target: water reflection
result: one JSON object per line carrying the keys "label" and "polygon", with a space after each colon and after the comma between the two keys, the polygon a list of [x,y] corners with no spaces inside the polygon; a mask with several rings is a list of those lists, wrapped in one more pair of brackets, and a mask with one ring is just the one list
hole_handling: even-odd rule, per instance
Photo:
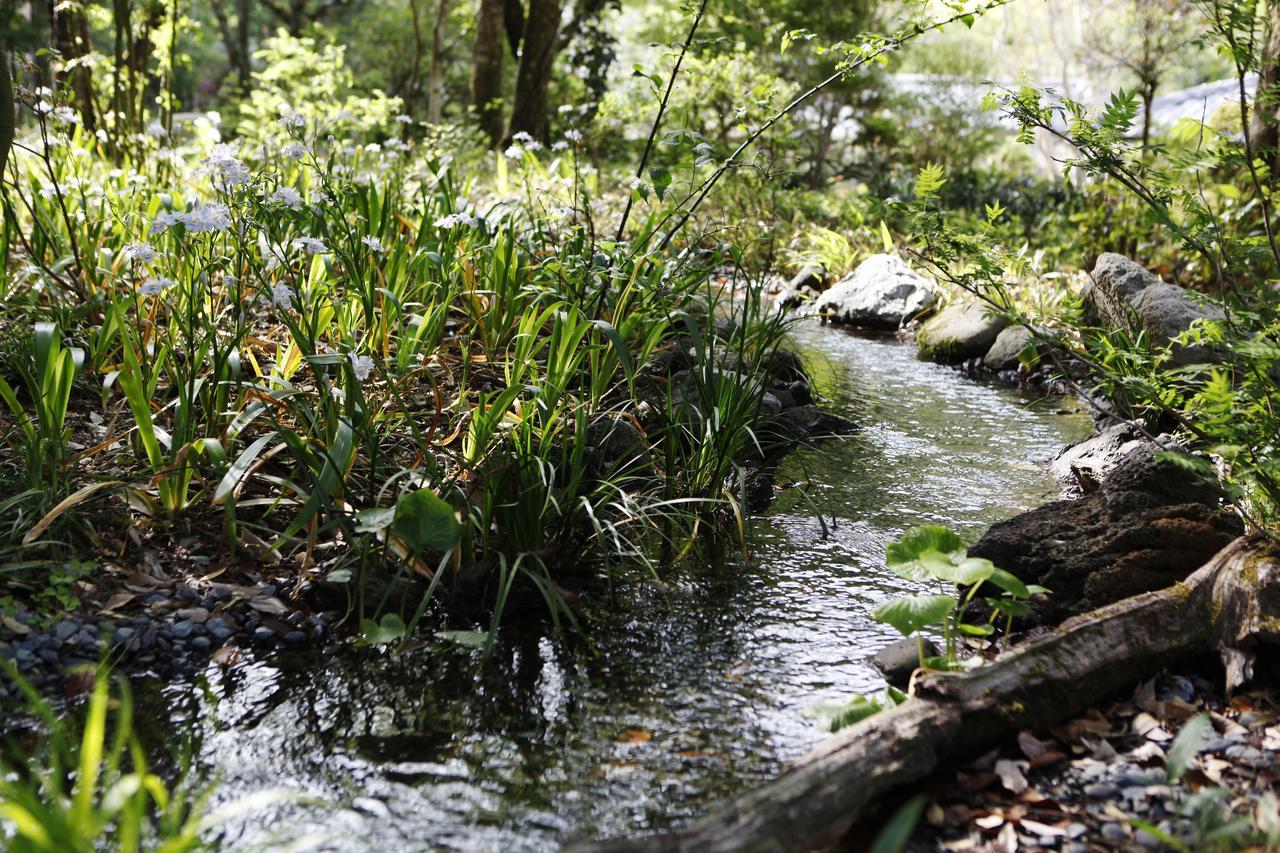
{"label": "water reflection", "polygon": [[[831,403],[865,426],[856,437],[793,454],[779,478],[807,485],[783,491],[767,517],[756,520],[753,563],[732,572],[678,579],[670,588],[643,587],[595,604],[585,617],[595,653],[554,643],[536,628],[509,631],[492,666],[477,674],[470,652],[428,648],[397,658],[352,649],[320,660],[283,656],[210,676],[207,689],[171,688],[163,700],[175,729],[193,730],[198,761],[220,780],[220,799],[265,787],[286,786],[311,797],[229,829],[229,847],[271,845],[312,833],[315,848],[330,850],[552,850],[570,836],[649,831],[690,820],[724,797],[771,776],[823,736],[804,712],[816,702],[882,686],[864,658],[893,636],[867,618],[868,610],[903,586],[881,568],[885,543],[909,525],[942,522],[973,537],[984,525],[1041,501],[1054,490],[1038,463],[1088,429],[1085,417],[1054,414],[1055,405],[965,380],[948,369],[917,364],[909,347],[804,326],[796,332]],[[827,532],[813,514],[810,499],[824,509]]]}

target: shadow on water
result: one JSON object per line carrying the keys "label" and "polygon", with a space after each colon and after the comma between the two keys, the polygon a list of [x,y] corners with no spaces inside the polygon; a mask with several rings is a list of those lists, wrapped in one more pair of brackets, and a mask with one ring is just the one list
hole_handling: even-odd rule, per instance
{"label": "shadow on water", "polygon": [[[894,636],[868,618],[869,610],[905,585],[882,568],[885,544],[909,525],[939,522],[973,539],[987,524],[1041,502],[1056,492],[1042,465],[1062,444],[1088,433],[1085,414],[1060,414],[1061,400],[1036,400],[915,361],[912,348],[886,340],[859,338],[805,324],[794,332],[828,406],[864,426],[857,436],[792,453],[783,463],[778,480],[805,485],[783,490],[768,515],[753,520],[753,557],[749,566],[674,579],[666,589],[644,585],[590,605],[585,620],[596,653],[565,648],[536,625],[509,626],[492,665],[477,671],[474,654],[460,649],[425,648],[397,657],[356,649],[259,659],[226,673],[211,668],[201,687],[172,686],[152,698],[161,728],[192,735],[197,766],[219,781],[219,801],[271,786],[297,789],[309,799],[232,826],[223,840],[231,847],[268,846],[314,833],[317,850],[542,850],[579,836],[650,831],[689,820],[725,797],[770,777],[824,736],[805,712],[816,703],[882,686],[866,657]],[[823,510],[828,536],[814,515],[810,499]]]}

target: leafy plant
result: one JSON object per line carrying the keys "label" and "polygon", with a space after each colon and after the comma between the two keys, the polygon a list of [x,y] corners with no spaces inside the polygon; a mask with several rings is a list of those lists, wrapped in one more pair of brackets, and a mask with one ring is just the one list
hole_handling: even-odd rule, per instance
{"label": "leafy plant", "polygon": [[1035,593],[1048,591],[1041,587],[1025,585],[1011,574],[994,566],[989,560],[967,556],[964,544],[956,534],[941,526],[929,525],[911,529],[886,549],[886,565],[902,578],[918,582],[940,582],[948,589],[945,593],[907,595],[890,600],[873,610],[872,618],[893,626],[905,636],[917,638],[921,668],[927,667],[923,644],[923,633],[930,629],[940,630],[945,640],[945,653],[941,663],[948,668],[958,665],[958,638],[963,635],[988,636],[994,632],[993,624],[975,625],[964,622],[965,611],[985,582],[1004,590],[1002,596],[988,599],[992,604],[992,621],[998,614],[1007,617],[1006,632],[1015,615],[1026,615],[1025,600]]}

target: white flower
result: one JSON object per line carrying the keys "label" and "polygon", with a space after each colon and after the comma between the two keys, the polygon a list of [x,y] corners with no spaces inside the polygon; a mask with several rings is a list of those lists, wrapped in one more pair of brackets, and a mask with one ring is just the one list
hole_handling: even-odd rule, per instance
{"label": "white flower", "polygon": [[378,237],[374,236],[363,236],[360,241],[372,251],[380,254],[385,252],[385,248]]}
{"label": "white flower", "polygon": [[33,112],[40,116],[46,115],[52,113],[55,109],[53,104],[48,101],[41,101],[32,106]]}
{"label": "white flower", "polygon": [[280,187],[273,192],[268,200],[271,203],[280,203],[294,210],[300,210],[302,205],[302,198],[296,189],[289,187]]}
{"label": "white flower", "polygon": [[176,286],[177,282],[170,279],[162,278],[148,278],[140,284],[138,290],[143,295],[155,295],[159,294],[164,290],[170,287]]}
{"label": "white flower", "polygon": [[197,204],[192,210],[181,216],[181,221],[185,223],[188,230],[194,233],[210,232],[228,228],[231,224],[230,213],[226,205],[221,203]]}
{"label": "white flower", "polygon": [[273,306],[286,310],[290,309],[294,303],[294,299],[291,289],[285,284],[275,284],[272,288],[272,295],[271,299]]}
{"label": "white flower", "polygon": [[241,186],[249,180],[250,173],[236,154],[235,149],[230,145],[219,143],[214,146],[209,156],[201,160],[205,167],[204,171],[210,174],[226,188]]}
{"label": "white flower", "polygon": [[147,243],[139,242],[134,242],[129,244],[122,250],[122,254],[126,259],[146,263],[154,260],[161,255],[156,249]]}
{"label": "white flower", "polygon": [[280,120],[281,124],[286,128],[291,129],[304,128],[307,123],[306,117],[302,114],[297,112],[290,112],[283,115]]}
{"label": "white flower", "polygon": [[575,145],[582,141],[582,133],[575,129],[569,129],[564,135],[564,139],[571,144]]}
{"label": "white flower", "polygon": [[297,251],[303,251],[310,254],[322,254],[329,251],[327,247],[322,240],[312,237],[300,237],[294,239],[291,244],[292,248]]}
{"label": "white flower", "polygon": [[505,156],[512,159],[518,159],[522,158],[524,154],[524,150],[521,146],[513,144],[504,151]]}
{"label": "white flower", "polygon": [[160,233],[166,230],[173,225],[183,222],[184,213],[176,211],[161,211],[153,221],[150,227],[150,234],[155,235]]}
{"label": "white flower", "polygon": [[550,147],[553,152],[557,152],[565,150],[569,147],[569,143],[565,141],[561,140],[556,142]]}
{"label": "white flower", "polygon": [[239,277],[229,273],[223,275],[223,285],[229,287],[233,286],[239,282]]}
{"label": "white flower", "polygon": [[293,143],[282,148],[282,154],[286,157],[293,160],[301,160],[308,152],[307,146],[298,143]]}
{"label": "white flower", "polygon": [[411,116],[406,114],[400,114],[395,116],[395,120],[400,123],[405,124],[410,124],[414,121]]}
{"label": "white flower", "polygon": [[315,203],[322,204],[328,203],[332,201],[332,197],[324,190],[319,190],[311,194]]}
{"label": "white flower", "polygon": [[371,357],[351,353],[349,356],[352,366],[353,371],[358,381],[362,382],[368,379],[373,368],[374,363]]}
{"label": "white flower", "polygon": [[369,143],[364,146],[365,151],[369,153],[378,153],[382,150],[381,146],[377,143]]}
{"label": "white flower", "polygon": [[479,220],[475,217],[465,213],[454,213],[441,218],[435,221],[434,225],[438,228],[452,228],[460,225],[473,226],[477,224]]}
{"label": "white flower", "polygon": [[534,142],[533,138],[528,132],[521,131],[512,135],[512,141],[521,144],[530,144]]}
{"label": "white flower", "polygon": [[75,110],[68,106],[61,106],[54,109],[52,113],[53,117],[60,121],[71,124],[77,124],[81,121]]}
{"label": "white flower", "polygon": [[159,121],[153,121],[146,127],[146,133],[151,136],[157,138],[163,138],[169,135],[164,126]]}

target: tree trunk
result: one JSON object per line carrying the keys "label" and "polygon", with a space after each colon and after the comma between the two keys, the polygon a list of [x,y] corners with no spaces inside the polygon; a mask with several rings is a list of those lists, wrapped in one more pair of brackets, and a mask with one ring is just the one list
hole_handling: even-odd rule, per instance
{"label": "tree trunk", "polygon": [[1143,104],[1143,111],[1141,143],[1144,158],[1149,150],[1152,125],[1152,117],[1151,113],[1155,90],[1155,83],[1147,83],[1142,86],[1141,96]]}
{"label": "tree trunk", "polygon": [[559,0],[530,0],[524,28],[514,97],[507,137],[523,132],[540,141],[546,142],[548,128],[547,97],[561,15]]}
{"label": "tree trunk", "polygon": [[503,13],[504,25],[508,46],[513,60],[518,60],[525,21],[525,13],[521,0],[503,0]]}
{"label": "tree trunk", "polygon": [[1276,176],[1275,170],[1280,167],[1280,0],[1267,0],[1267,28],[1264,52],[1260,60],[1259,75],[1254,96],[1249,132],[1256,154],[1273,165],[1272,174],[1273,183]]}
{"label": "tree trunk", "polygon": [[578,853],[613,851],[788,851],[814,849],[839,841],[870,802],[892,789],[927,778],[942,762],[960,760],[980,753],[1023,729],[1044,730],[1136,681],[1150,676],[1178,658],[1196,652],[1220,652],[1226,667],[1228,691],[1250,678],[1257,644],[1280,644],[1280,559],[1269,544],[1242,538],[1234,541],[1188,579],[1168,589],[1140,595],[1070,619],[1053,632],[1008,651],[988,665],[964,673],[930,674],[918,680],[912,700],[847,728],[814,749],[776,780],[743,796],[686,829],[655,837],[586,843],[570,848]]}
{"label": "tree trunk", "polygon": [[442,118],[444,95],[444,41],[449,9],[449,0],[437,0],[435,17],[432,34],[428,91],[428,121],[433,124],[439,124]]}
{"label": "tree trunk", "polygon": [[[86,56],[91,50],[88,24],[80,2],[64,3],[57,0],[50,0],[53,43],[64,64]],[[97,128],[97,112],[95,108],[89,69],[86,65],[79,65],[65,74],[73,92],[76,107],[85,128],[90,131]]]}
{"label": "tree trunk", "polygon": [[9,67],[9,58],[6,45],[0,45],[0,182],[3,181],[8,158],[15,134],[15,103]]}
{"label": "tree trunk", "polygon": [[228,55],[228,62],[236,75],[239,92],[248,92],[251,87],[251,77],[252,71],[249,47],[250,19],[250,0],[236,0],[236,19],[233,26],[226,9],[226,0],[212,0],[211,7],[219,26],[221,37]]}
{"label": "tree trunk", "polygon": [[503,0],[480,0],[477,19],[471,83],[472,101],[479,118],[479,125],[495,147],[501,141],[503,128],[502,81],[504,41],[503,34]]}

